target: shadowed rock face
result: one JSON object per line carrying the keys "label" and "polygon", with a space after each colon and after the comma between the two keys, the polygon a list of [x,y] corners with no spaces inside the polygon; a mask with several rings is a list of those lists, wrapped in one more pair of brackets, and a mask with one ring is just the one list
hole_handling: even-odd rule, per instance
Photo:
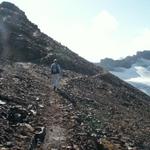
{"label": "shadowed rock face", "polygon": [[52,62],[54,58],[57,58],[62,65],[63,68],[87,74],[94,74],[100,71],[100,69],[79,56],[71,51],[66,47],[44,34],[40,32],[40,31],[37,26],[30,22],[25,15],[25,13],[21,11],[21,10],[11,3],[3,2],[0,6],[0,58],[4,61],[19,62],[17,61],[26,62],[33,62],[35,63],[48,65]]}
{"label": "shadowed rock face", "polygon": [[[6,58],[12,61],[28,61],[34,58],[42,56],[42,55],[40,52],[40,48],[38,47],[32,50],[31,48],[32,44],[30,37],[32,37],[32,33],[36,30],[37,26],[33,25],[32,23],[28,21],[26,17],[22,11],[14,5],[9,3],[8,3],[5,2],[0,5],[0,29],[1,45],[2,49],[1,50],[1,58]],[[36,42],[33,42],[33,46],[35,43]],[[34,52],[38,51],[37,52],[37,53]]]}

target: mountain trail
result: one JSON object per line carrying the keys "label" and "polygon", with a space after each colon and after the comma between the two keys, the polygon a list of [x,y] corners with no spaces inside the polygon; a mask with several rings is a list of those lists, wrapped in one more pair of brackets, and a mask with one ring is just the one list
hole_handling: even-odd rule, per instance
{"label": "mountain trail", "polygon": [[65,113],[63,109],[64,108],[60,97],[58,93],[54,92],[52,89],[52,87],[50,87],[50,94],[49,101],[45,102],[46,103],[45,106],[46,106],[45,111],[44,117],[47,118],[46,125],[46,135],[45,140],[42,147],[43,150],[60,149],[63,144],[64,146],[66,139],[66,129],[63,123],[64,121],[64,117],[63,117]]}

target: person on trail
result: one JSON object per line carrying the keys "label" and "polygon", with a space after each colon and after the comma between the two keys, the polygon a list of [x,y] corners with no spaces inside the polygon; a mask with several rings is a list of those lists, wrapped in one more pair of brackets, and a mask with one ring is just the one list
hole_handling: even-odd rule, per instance
{"label": "person on trail", "polygon": [[55,92],[59,87],[59,84],[60,80],[61,70],[60,66],[57,61],[57,59],[54,59],[53,63],[51,65],[51,69],[52,81],[52,85]]}

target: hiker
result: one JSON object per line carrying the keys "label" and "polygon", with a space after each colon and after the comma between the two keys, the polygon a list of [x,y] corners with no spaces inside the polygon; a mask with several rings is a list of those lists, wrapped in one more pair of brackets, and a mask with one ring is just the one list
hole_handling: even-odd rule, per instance
{"label": "hiker", "polygon": [[61,70],[60,66],[57,61],[57,59],[54,59],[53,63],[51,65],[51,69],[52,81],[52,85],[55,92],[59,87],[59,84],[60,80]]}

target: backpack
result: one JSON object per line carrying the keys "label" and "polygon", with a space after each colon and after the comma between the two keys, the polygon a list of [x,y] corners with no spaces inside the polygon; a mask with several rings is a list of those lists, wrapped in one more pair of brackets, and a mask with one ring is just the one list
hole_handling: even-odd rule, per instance
{"label": "backpack", "polygon": [[56,74],[60,73],[60,70],[58,64],[53,64],[51,68],[51,72],[52,74]]}

